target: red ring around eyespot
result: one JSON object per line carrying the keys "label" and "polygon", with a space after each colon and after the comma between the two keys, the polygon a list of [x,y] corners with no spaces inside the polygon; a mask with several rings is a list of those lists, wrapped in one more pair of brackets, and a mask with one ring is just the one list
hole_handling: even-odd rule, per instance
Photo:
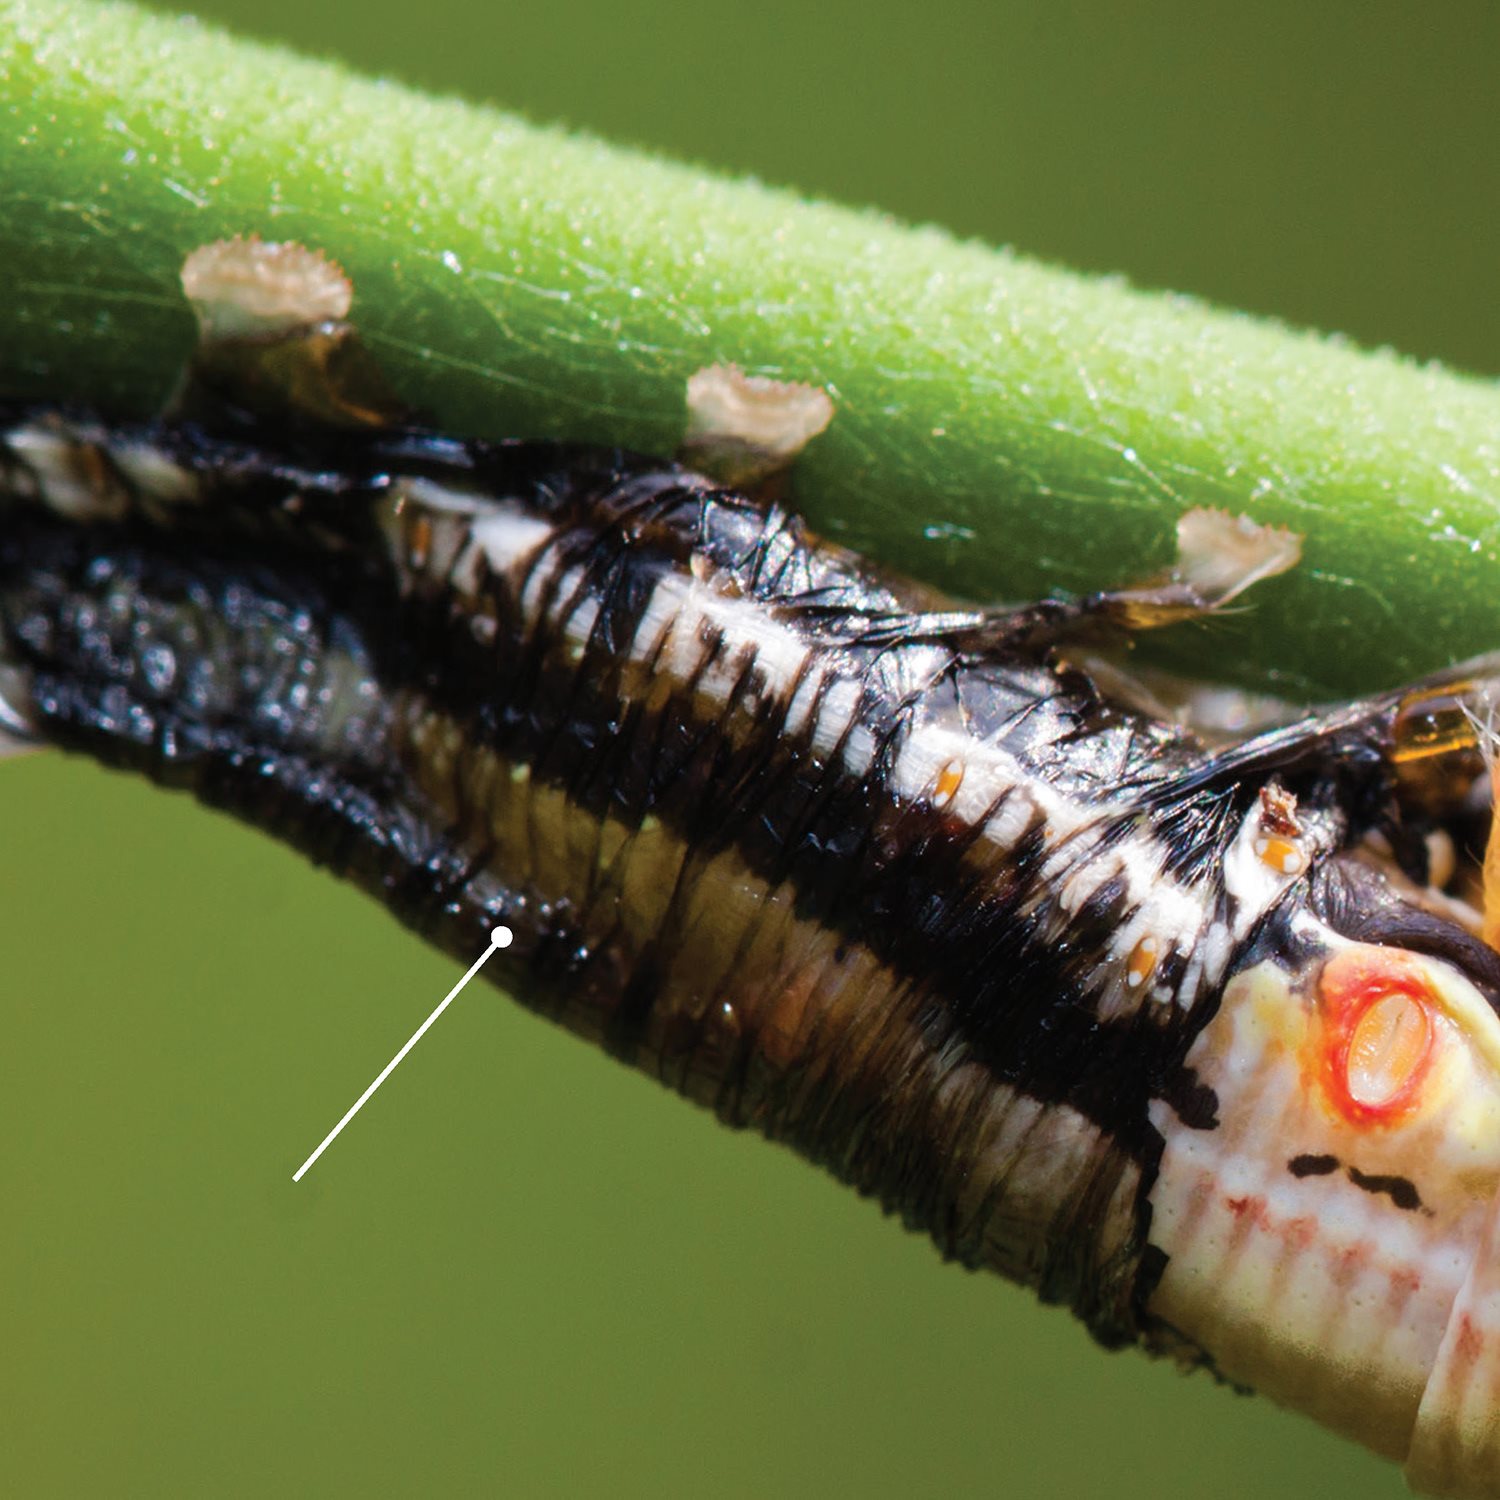
{"label": "red ring around eyespot", "polygon": [[[1318,982],[1323,1021],[1321,1078],[1330,1102],[1349,1122],[1360,1125],[1392,1123],[1407,1114],[1417,1102],[1432,1061],[1434,1034],[1434,995],[1416,958],[1403,950],[1361,945],[1338,951],[1326,964]],[[1415,1005],[1423,1027],[1417,1054],[1400,1085],[1376,1102],[1359,1099],[1352,1091],[1349,1074],[1351,1054],[1361,1023],[1376,1005],[1393,998],[1405,998]]]}

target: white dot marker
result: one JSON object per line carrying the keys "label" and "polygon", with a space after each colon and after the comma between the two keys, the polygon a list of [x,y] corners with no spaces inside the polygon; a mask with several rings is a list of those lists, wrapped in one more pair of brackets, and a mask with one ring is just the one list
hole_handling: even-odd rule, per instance
{"label": "white dot marker", "polygon": [[509,927],[501,925],[491,930],[489,944],[484,951],[344,1115],[294,1174],[292,1180],[298,1182],[398,1065],[459,994],[495,951],[509,947],[515,936]]}

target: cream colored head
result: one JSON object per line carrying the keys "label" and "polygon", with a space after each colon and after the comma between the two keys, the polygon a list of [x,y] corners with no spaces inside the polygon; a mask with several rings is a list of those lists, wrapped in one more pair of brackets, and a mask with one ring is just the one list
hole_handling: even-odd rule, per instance
{"label": "cream colored head", "polygon": [[1305,910],[1284,917],[1236,970],[1186,1062],[1218,1098],[1214,1129],[1189,1129],[1162,1103],[1152,1109],[1165,1146],[1152,1200],[1150,1239],[1168,1258],[1146,1310],[1224,1373],[1408,1465],[1410,1481],[1430,1494],[1500,1496],[1500,1438],[1490,1414],[1500,1412],[1500,1241],[1495,1222],[1500,1175],[1500,1021],[1483,976],[1463,960],[1478,947],[1458,931],[1435,952],[1350,940]]}

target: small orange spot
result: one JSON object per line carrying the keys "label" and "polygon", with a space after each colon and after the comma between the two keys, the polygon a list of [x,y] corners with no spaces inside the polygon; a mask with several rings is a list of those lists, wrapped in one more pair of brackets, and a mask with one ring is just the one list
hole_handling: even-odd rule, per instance
{"label": "small orange spot", "polygon": [[1126,983],[1131,988],[1136,988],[1146,983],[1155,971],[1159,957],[1159,946],[1155,937],[1149,934],[1140,939],[1132,950],[1127,960],[1126,971]]}
{"label": "small orange spot", "polygon": [[950,804],[960,787],[964,776],[964,765],[956,759],[950,759],[940,769],[936,776],[931,800],[935,808],[942,811]]}
{"label": "small orange spot", "polygon": [[408,525],[408,553],[410,564],[419,569],[425,567],[430,553],[432,538],[432,523],[427,516],[417,516]]}
{"label": "small orange spot", "polygon": [[1307,857],[1303,849],[1292,840],[1277,836],[1264,836],[1256,839],[1254,846],[1256,855],[1270,868],[1280,874],[1293,875],[1302,873],[1307,868]]}

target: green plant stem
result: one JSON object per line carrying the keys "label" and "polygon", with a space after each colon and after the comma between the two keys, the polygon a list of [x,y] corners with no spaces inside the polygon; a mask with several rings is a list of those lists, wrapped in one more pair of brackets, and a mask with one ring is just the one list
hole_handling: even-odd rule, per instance
{"label": "green plant stem", "polygon": [[1500,643],[1500,392],[1491,385],[1200,305],[1038,266],[1019,257],[533,126],[494,111],[429,97],[128,7],[57,0],[0,2],[0,234],[9,293],[0,309],[0,388],[147,412],[168,389],[192,333],[175,277],[186,250],[222,235],[252,232],[326,248],[354,278],[357,318],[405,396],[454,431],[578,438],[670,452],[681,433],[686,376],[712,361],[829,386],[839,415],[798,466],[797,503],[824,532],[974,598],[1013,598],[1127,582],[1166,560],[1176,515],[1205,502],[1292,526],[1306,537],[1304,565],[1256,591],[1253,608],[1233,620],[1175,633],[1171,655],[1198,672],[1318,695],[1381,686]]}

